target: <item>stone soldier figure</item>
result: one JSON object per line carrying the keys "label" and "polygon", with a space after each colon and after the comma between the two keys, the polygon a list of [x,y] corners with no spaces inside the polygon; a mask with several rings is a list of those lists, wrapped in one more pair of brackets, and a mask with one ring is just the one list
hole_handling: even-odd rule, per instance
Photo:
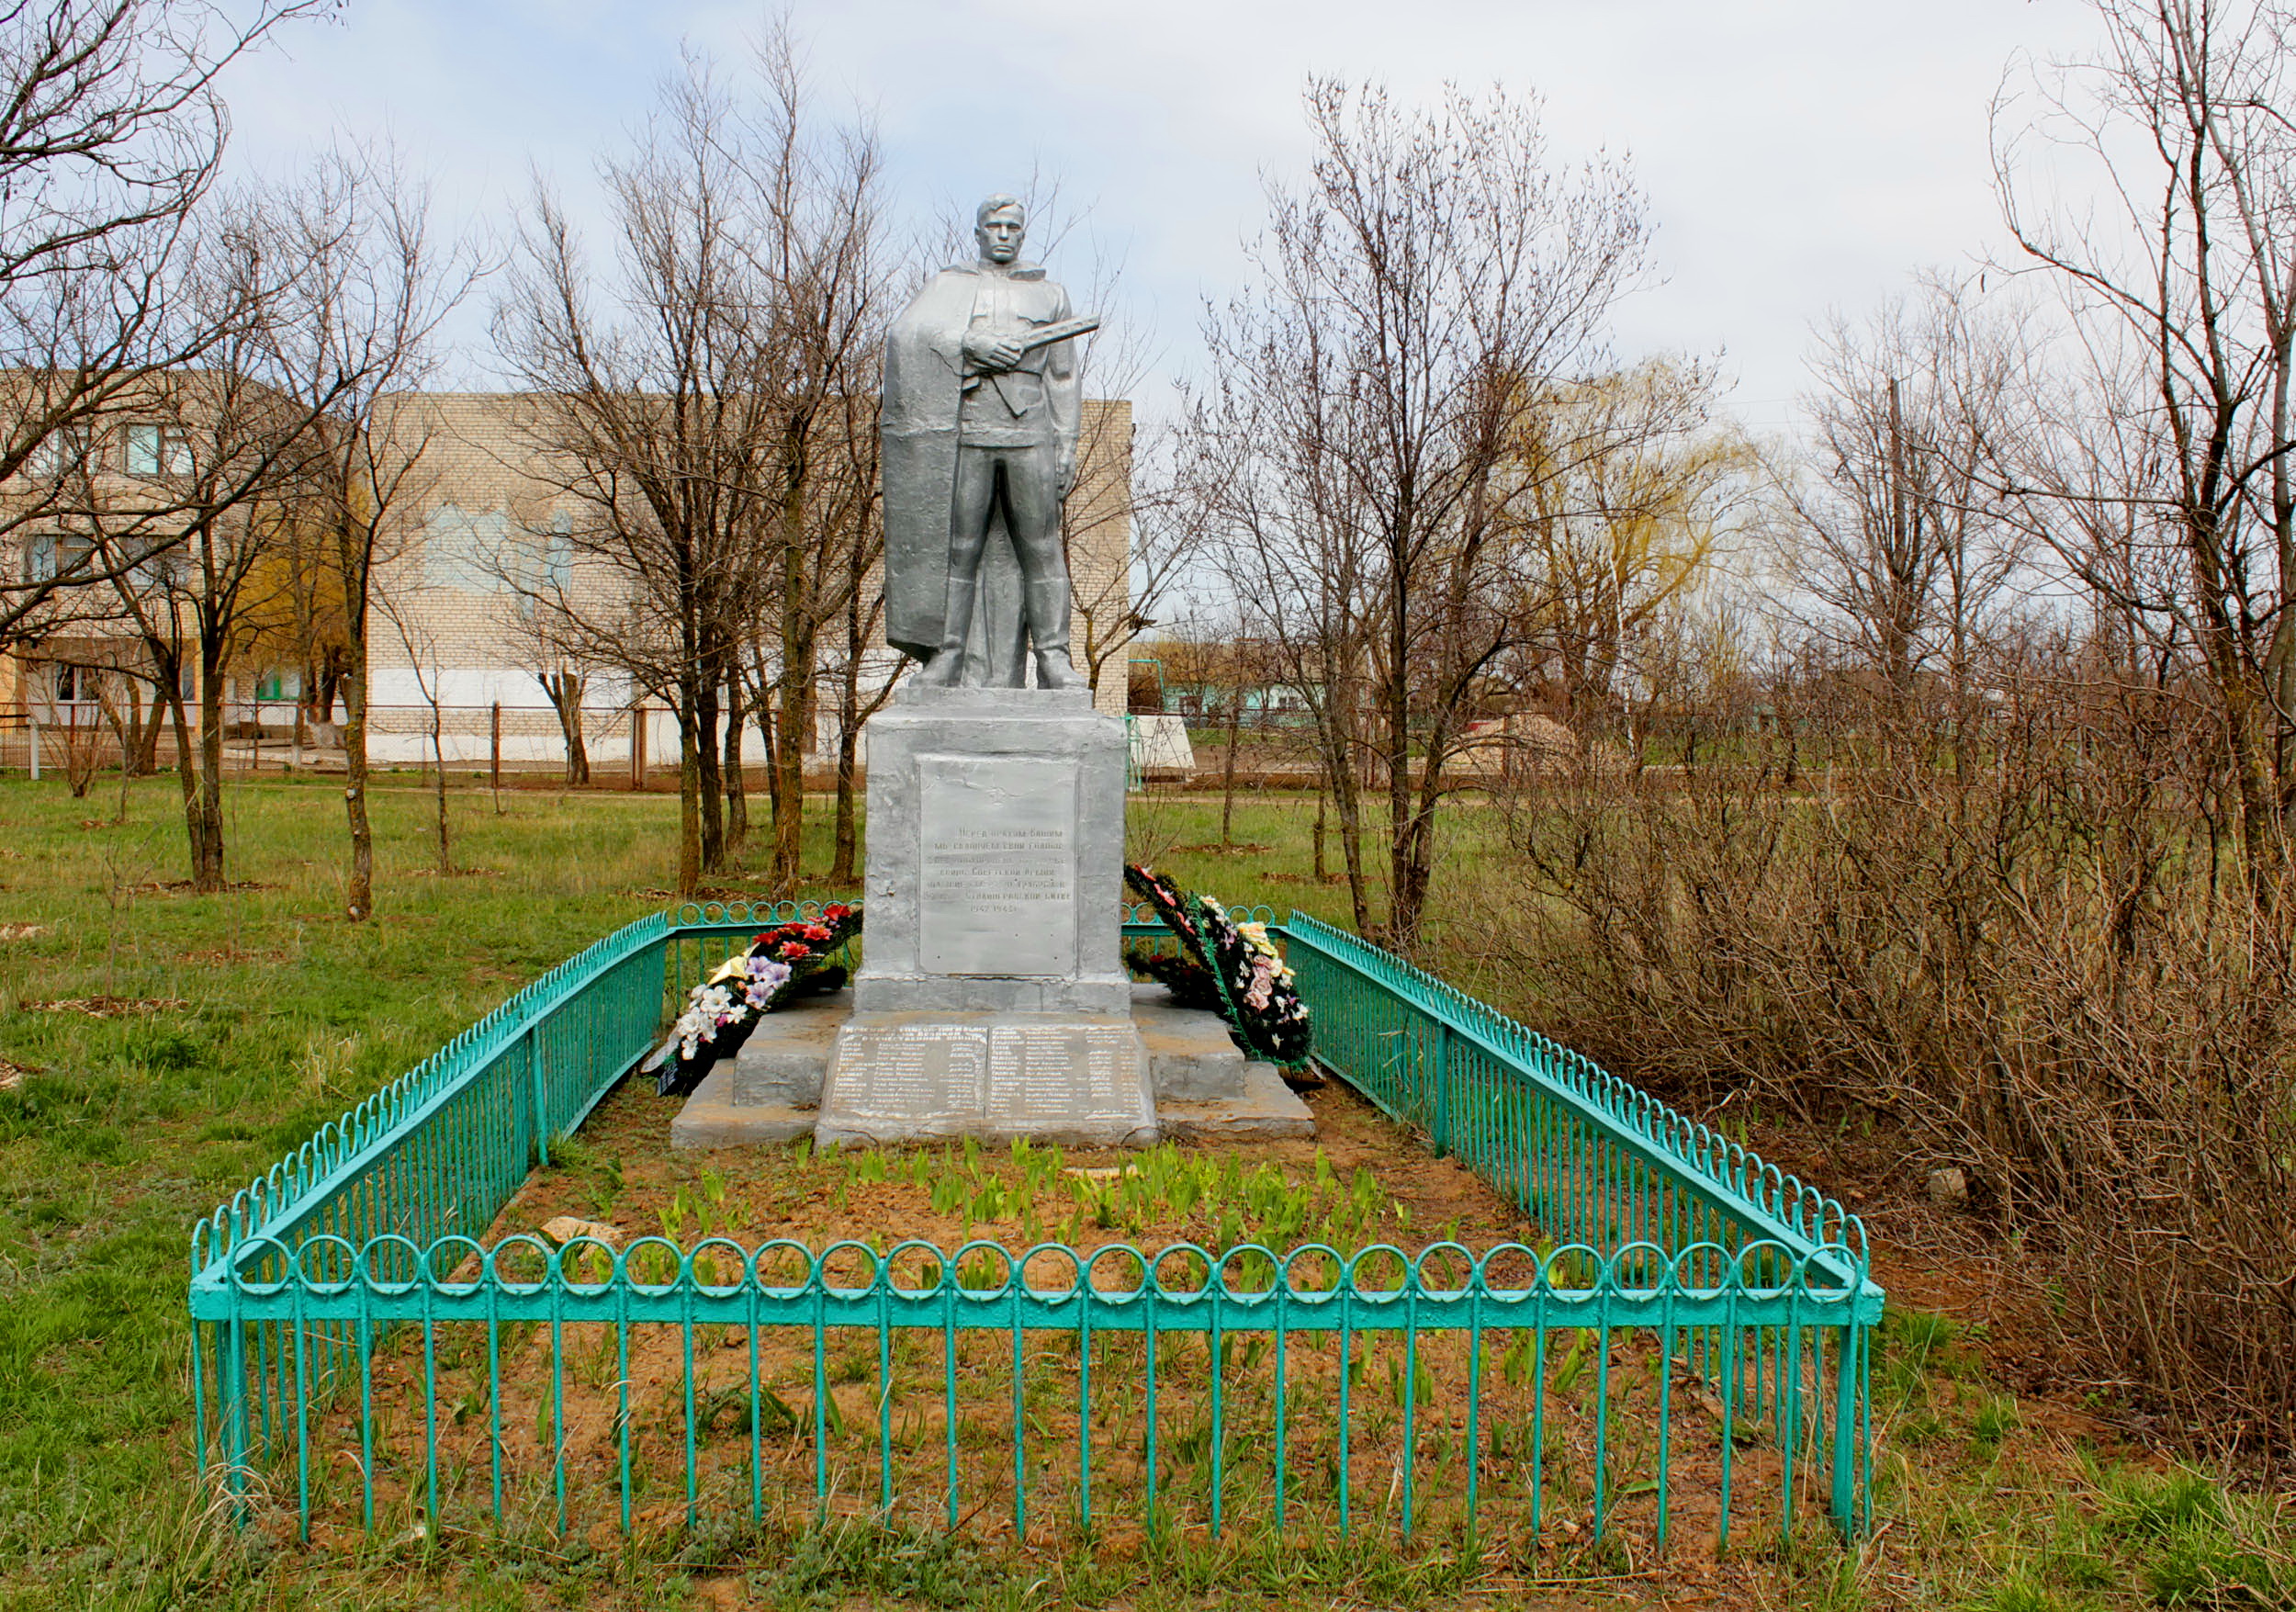
{"label": "stone soldier figure", "polygon": [[[927,685],[1020,685],[1025,648],[1033,647],[1040,687],[1084,687],[1070,656],[1071,594],[1061,530],[1061,507],[1075,477],[1081,413],[1081,381],[1072,343],[1098,321],[1074,318],[1066,294],[1041,267],[1019,261],[1026,214],[1018,198],[996,194],[976,209],[977,260],[937,274],[895,321],[887,336],[883,407],[887,637],[893,646],[928,662],[920,677]],[[1017,560],[1018,599],[1003,596]]]}

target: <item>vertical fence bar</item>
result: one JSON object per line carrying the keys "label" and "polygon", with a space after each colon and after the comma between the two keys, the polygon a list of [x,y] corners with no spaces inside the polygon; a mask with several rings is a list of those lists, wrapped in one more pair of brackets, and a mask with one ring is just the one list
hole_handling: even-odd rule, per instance
{"label": "vertical fence bar", "polygon": [[1447,1021],[1437,1020],[1435,1023],[1436,1031],[1434,1054],[1433,1101],[1430,1129],[1432,1148],[1436,1157],[1444,1157],[1452,1148],[1454,1125],[1450,1103],[1450,1057],[1452,1031]]}
{"label": "vertical fence bar", "polygon": [[538,1165],[546,1168],[550,1164],[549,1144],[551,1123],[546,1097],[547,1091],[540,1022],[525,1032],[533,1132],[534,1156]]}

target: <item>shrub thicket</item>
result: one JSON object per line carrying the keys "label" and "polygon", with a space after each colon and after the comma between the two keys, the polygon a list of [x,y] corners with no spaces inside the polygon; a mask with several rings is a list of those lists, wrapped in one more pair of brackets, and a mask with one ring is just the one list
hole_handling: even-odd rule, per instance
{"label": "shrub thicket", "polygon": [[1556,1033],[1631,1074],[1709,1104],[1744,1089],[1801,1108],[1867,1103],[1895,1114],[1935,1159],[1970,1166],[1980,1209],[2028,1235],[2029,1256],[2054,1261],[2068,1342],[2210,1438],[2270,1451],[2296,1424],[2296,898],[2282,855],[2260,870],[2231,831],[2233,783],[2198,702],[2172,681],[2146,681],[2078,646],[2004,655],[1975,701],[1899,700],[1866,680],[1805,671],[1757,692],[1679,711],[1645,739],[1671,764],[1599,768],[1520,783],[1509,804],[1525,888],[1512,891],[1487,959]]}

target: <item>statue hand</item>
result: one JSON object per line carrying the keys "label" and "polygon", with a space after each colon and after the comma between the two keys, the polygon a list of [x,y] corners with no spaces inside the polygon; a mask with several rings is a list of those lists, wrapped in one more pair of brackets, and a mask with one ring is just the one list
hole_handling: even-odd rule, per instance
{"label": "statue hand", "polygon": [[1075,461],[1073,456],[1063,456],[1056,461],[1055,480],[1056,498],[1065,501],[1074,485],[1076,468]]}
{"label": "statue hand", "polygon": [[962,341],[962,353],[976,369],[992,373],[1009,371],[1019,365],[1023,355],[1021,349],[1009,341],[984,329],[967,330]]}

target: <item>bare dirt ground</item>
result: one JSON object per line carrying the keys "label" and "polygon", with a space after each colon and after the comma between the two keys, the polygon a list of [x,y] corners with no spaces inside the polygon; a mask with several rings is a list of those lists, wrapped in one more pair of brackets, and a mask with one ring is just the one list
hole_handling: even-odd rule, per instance
{"label": "bare dirt ground", "polygon": [[[638,1526],[673,1526],[686,1516],[685,1454],[691,1431],[699,1514],[802,1518],[824,1490],[833,1514],[945,1527],[952,1473],[965,1532],[993,1546],[1054,1557],[1075,1550],[1088,1459],[1098,1557],[1140,1561],[1154,1551],[1149,1518],[1209,1550],[1215,1491],[1229,1539],[1325,1531],[1346,1526],[1396,1551],[1407,1507],[1415,1539],[1459,1540],[1474,1481],[1480,1593],[1576,1590],[1730,1606],[1752,1567],[1716,1560],[1724,1527],[1759,1560],[1779,1539],[1784,1460],[1764,1406],[1744,1406],[1726,1449],[1716,1396],[1648,1330],[1573,1328],[1487,1336],[1478,1362],[1460,1331],[1291,1334],[1284,1344],[1284,1529],[1276,1527],[1277,1361],[1267,1337],[1160,1334],[1153,1368],[1140,1335],[1027,1335],[838,1327],[815,1353],[810,1326],[634,1325],[626,1357],[612,1326],[577,1322],[503,1328],[490,1373],[485,1327],[456,1323],[401,1336],[377,1362],[371,1455],[350,1394],[320,1437],[340,1452],[319,1503],[323,1533],[351,1542],[360,1518],[359,1463],[372,1460],[379,1506],[412,1506],[429,1480],[425,1374],[435,1403],[444,1515],[487,1508],[499,1448],[509,1518],[554,1515],[562,1462],[568,1517],[604,1550],[617,1530],[625,1449]],[[735,1245],[927,1242],[951,1254],[968,1242],[1075,1248],[1328,1245],[1540,1245],[1541,1230],[1474,1173],[1425,1147],[1336,1083],[1313,1093],[1316,1140],[1137,1153],[991,1148],[816,1154],[800,1146],[675,1155],[665,1145],[672,1104],[633,1082],[604,1103],[554,1168],[536,1174],[489,1231],[490,1242],[570,1215],[678,1244],[715,1280],[737,1280]],[[1795,1536],[1825,1532],[1810,1451],[1802,1450]],[[980,1290],[1002,1281],[997,1257],[979,1249],[957,1261],[957,1280]],[[892,1261],[896,1284],[930,1288],[940,1262],[913,1249]],[[1112,1254],[1087,1266],[1097,1287],[1129,1290],[1140,1267]],[[1202,1262],[1175,1254],[1155,1263],[1160,1280],[1183,1289],[1204,1280]],[[669,1247],[639,1244],[627,1257],[651,1280],[675,1270]],[[841,1284],[866,1282],[870,1255],[851,1248],[825,1266]],[[1041,1255],[1027,1268],[1032,1284],[1074,1282],[1074,1267]],[[1374,1257],[1358,1270],[1365,1286],[1394,1286],[1401,1266]],[[803,1280],[794,1250],[765,1260],[768,1281]],[[1014,1516],[1016,1423],[1027,1514]],[[1528,1283],[1527,1253],[1492,1284]]]}

